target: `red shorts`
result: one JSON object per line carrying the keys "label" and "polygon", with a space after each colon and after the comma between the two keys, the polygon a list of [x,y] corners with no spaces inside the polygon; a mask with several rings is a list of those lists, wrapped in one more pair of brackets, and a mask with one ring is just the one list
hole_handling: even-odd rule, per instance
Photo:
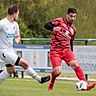
{"label": "red shorts", "polygon": [[70,50],[72,49],[65,49],[62,51],[50,51],[50,57],[51,63],[53,67],[60,66],[61,66],[62,60],[64,60],[68,65],[68,61],[69,62],[73,60],[77,60],[77,59],[74,53],[72,53],[74,52]]}

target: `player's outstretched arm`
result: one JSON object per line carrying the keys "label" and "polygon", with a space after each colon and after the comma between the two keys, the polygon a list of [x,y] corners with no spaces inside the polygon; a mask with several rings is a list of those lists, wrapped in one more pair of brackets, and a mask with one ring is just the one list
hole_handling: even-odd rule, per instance
{"label": "player's outstretched arm", "polygon": [[53,26],[52,22],[49,22],[45,24],[44,27],[44,28],[48,30],[53,31],[54,25]]}

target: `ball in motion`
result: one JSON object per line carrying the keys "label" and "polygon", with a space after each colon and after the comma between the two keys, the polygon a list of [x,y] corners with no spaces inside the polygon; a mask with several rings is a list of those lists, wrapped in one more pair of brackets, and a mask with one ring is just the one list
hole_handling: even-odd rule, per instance
{"label": "ball in motion", "polygon": [[76,88],[78,91],[82,91],[86,90],[88,85],[87,82],[86,82],[82,80],[76,83]]}

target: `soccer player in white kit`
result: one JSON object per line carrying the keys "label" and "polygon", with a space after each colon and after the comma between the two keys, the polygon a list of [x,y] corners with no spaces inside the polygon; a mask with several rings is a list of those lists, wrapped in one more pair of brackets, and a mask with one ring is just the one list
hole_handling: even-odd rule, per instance
{"label": "soccer player in white kit", "polygon": [[17,45],[20,41],[20,36],[18,23],[15,21],[18,19],[19,13],[19,9],[18,5],[14,4],[10,6],[9,5],[7,17],[3,18],[5,19],[0,20],[0,59],[1,59],[5,62],[6,70],[2,71],[0,74],[0,82],[2,82],[7,78],[15,71],[15,67],[14,67],[15,65],[20,66],[24,68],[26,73],[37,80],[37,82],[38,80],[40,84],[41,82],[41,84],[50,80],[50,76],[49,75],[42,77],[37,74],[28,64],[27,61],[22,58],[21,58],[17,55],[14,53],[13,44],[14,41]]}

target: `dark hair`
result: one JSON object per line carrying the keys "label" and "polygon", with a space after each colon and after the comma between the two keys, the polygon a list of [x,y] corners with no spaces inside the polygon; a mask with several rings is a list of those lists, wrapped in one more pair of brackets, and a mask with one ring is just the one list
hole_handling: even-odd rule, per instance
{"label": "dark hair", "polygon": [[68,8],[67,14],[72,13],[77,13],[77,10],[74,8]]}
{"label": "dark hair", "polygon": [[11,14],[9,15],[16,13],[18,11],[19,7],[17,4],[11,4],[13,5],[9,6],[8,10],[8,14]]}

